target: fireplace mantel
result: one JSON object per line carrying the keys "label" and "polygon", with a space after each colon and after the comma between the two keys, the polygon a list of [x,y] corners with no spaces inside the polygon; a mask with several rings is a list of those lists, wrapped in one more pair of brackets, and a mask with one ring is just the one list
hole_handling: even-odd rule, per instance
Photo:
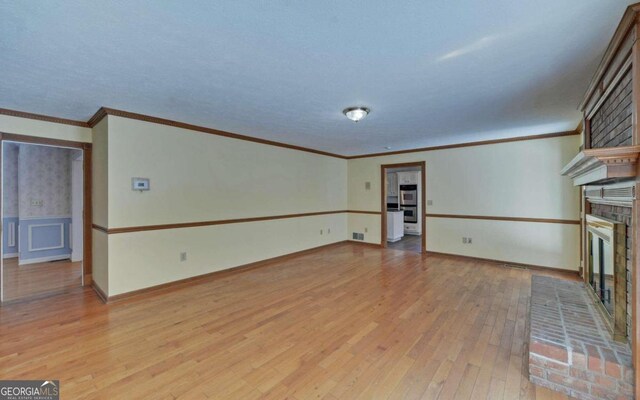
{"label": "fireplace mantel", "polygon": [[610,182],[627,178],[631,178],[636,176],[636,165],[640,152],[640,145],[631,146],[591,149],[583,150],[577,155],[562,169],[561,174],[572,178],[575,186],[579,186],[589,184]]}

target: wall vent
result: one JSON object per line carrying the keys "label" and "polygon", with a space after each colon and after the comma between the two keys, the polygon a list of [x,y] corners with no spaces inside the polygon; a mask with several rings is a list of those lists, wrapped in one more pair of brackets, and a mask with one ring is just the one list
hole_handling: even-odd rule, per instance
{"label": "wall vent", "polygon": [[353,232],[352,237],[353,240],[364,240],[364,235],[363,233],[359,233]]}
{"label": "wall vent", "polygon": [[604,188],[604,196],[602,197],[616,197],[633,198],[635,193],[634,192],[634,187],[632,186],[628,186],[630,187],[613,188],[609,189],[608,188]]}

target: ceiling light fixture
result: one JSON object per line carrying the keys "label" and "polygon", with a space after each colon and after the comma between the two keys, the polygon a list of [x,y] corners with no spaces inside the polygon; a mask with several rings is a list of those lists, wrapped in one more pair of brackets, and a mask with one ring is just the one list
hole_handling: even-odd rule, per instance
{"label": "ceiling light fixture", "polygon": [[358,122],[365,117],[370,113],[370,109],[365,107],[350,107],[343,110],[343,113],[346,117],[355,122]]}

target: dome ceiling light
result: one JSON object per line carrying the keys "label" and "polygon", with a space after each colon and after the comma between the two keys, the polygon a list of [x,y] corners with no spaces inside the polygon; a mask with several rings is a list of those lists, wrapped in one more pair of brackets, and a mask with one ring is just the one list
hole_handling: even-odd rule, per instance
{"label": "dome ceiling light", "polygon": [[343,113],[344,115],[351,120],[357,123],[358,122],[365,117],[370,113],[370,109],[365,107],[349,107],[345,109],[344,108]]}

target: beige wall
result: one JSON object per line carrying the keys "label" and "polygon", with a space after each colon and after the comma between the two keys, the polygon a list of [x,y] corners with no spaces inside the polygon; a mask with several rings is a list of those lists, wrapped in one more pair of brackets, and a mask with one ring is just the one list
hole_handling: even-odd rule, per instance
{"label": "beige wall", "polygon": [[[180,223],[329,211],[345,210],[347,203],[347,160],[218,136],[162,125],[118,117],[108,116],[108,177],[108,228]],[[108,235],[108,295],[113,295],[228,268],[322,245],[346,240],[347,217],[345,213],[277,220]],[[143,193],[131,190],[131,177],[150,177],[151,190]],[[187,262],[180,262],[180,252],[188,252]],[[97,135],[94,147],[101,147]]]}
{"label": "beige wall", "polygon": [[[324,211],[345,210],[347,202],[346,187],[346,160],[272,146],[119,117],[109,116],[109,228],[118,227],[267,216]],[[151,184],[151,191],[143,193],[131,190],[131,177],[149,177]]]}
{"label": "beige wall", "polygon": [[[108,119],[106,117],[93,128],[92,142],[92,204],[93,218],[92,223],[99,226],[104,227],[108,227],[108,168],[109,164],[108,155]],[[106,294],[109,290],[108,235],[100,230],[93,229],[92,233],[93,237],[92,248],[92,278],[95,284]]]}
{"label": "beige wall", "polygon": [[[336,242],[346,240],[346,213],[235,224],[207,226],[203,227],[117,234],[109,234],[109,292],[110,296],[164,283],[221,270]],[[179,254],[182,250],[188,252],[187,262],[179,262]],[[326,230],[323,235],[318,234],[322,227]],[[330,227],[331,233],[326,231]]]}
{"label": "beige wall", "polygon": [[[348,204],[350,210],[380,211],[380,164],[426,161],[426,197],[434,203],[426,208],[427,213],[490,216],[523,217],[579,220],[579,192],[567,178],[560,176],[559,171],[577,153],[580,138],[573,136],[515,142],[349,160],[348,165]],[[543,266],[576,270],[579,264],[579,225],[432,218],[427,218],[427,250]],[[365,235],[365,241],[377,244],[380,240],[380,217],[376,215],[350,214],[348,232],[363,232],[367,227],[370,233]],[[471,237],[474,241],[471,245],[462,244],[462,237]],[[365,182],[371,182],[371,190],[365,190]]]}
{"label": "beige wall", "polygon": [[82,142],[91,142],[92,138],[92,131],[90,128],[50,122],[4,115],[0,115],[0,132],[23,135],[54,139]]}
{"label": "beige wall", "polygon": [[109,164],[108,155],[108,119],[104,117],[93,129],[92,158],[92,191],[93,213],[93,224],[104,227],[108,227],[108,168]]}

